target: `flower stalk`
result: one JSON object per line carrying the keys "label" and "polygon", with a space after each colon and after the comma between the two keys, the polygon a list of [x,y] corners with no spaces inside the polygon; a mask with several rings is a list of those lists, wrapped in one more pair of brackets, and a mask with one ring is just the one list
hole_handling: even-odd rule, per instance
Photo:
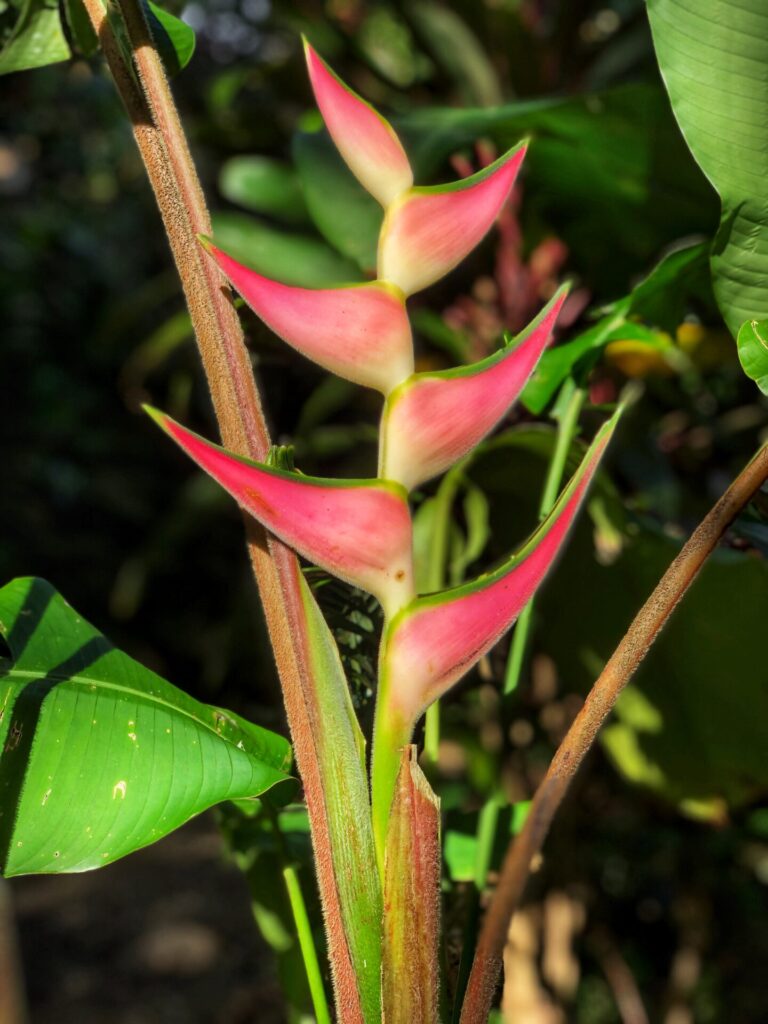
{"label": "flower stalk", "polygon": [[[122,0],[112,13],[122,20],[131,54],[124,53],[101,0],[83,0],[124,105],[153,190],[181,280],[223,442],[233,453],[264,461],[270,449],[270,439],[238,316],[228,289],[222,287],[221,273],[199,244],[198,237],[211,235],[210,218],[169,85],[138,0]],[[362,851],[347,843],[342,808],[330,806],[328,795],[335,772],[344,768],[354,773],[354,763],[349,753],[359,746],[339,694],[330,685],[322,694],[317,692],[312,666],[313,647],[306,594],[295,554],[250,518],[246,523],[248,552],[260,594],[281,681],[290,731],[311,825],[318,883],[324,913],[338,1017],[341,1024],[375,1024],[380,1016],[378,980],[365,979],[362,965],[368,950],[357,948],[350,937],[349,906],[360,906],[374,918],[381,901],[378,883],[366,868],[374,856],[365,854],[365,836],[361,837]],[[329,717],[336,720],[334,742],[324,744],[323,721]],[[356,873],[343,863],[345,855],[359,862]],[[370,957],[370,971],[377,972],[377,956]]]}
{"label": "flower stalk", "polygon": [[[513,623],[550,568],[575,518],[615,426],[615,417],[599,431],[582,465],[543,524],[523,549],[494,572],[455,589],[422,596],[414,594],[409,490],[448,468],[480,442],[507,413],[547,345],[566,292],[560,291],[518,341],[476,365],[436,374],[415,374],[405,298],[451,271],[486,234],[509,195],[526,152],[523,142],[478,174],[450,185],[416,187],[404,149],[389,124],[337,78],[308,45],[306,51],[311,81],[327,127],[351,170],[384,207],[376,282],[324,290],[293,289],[248,271],[211,243],[208,213],[173,100],[138,0],[120,0],[119,10],[131,48],[128,62],[99,0],[84,0],[133,124],[184,287],[225,448],[211,444],[160,414],[153,414],[173,439],[222,485],[261,526],[248,519],[249,548],[283,685],[289,723],[307,800],[335,988],[337,1013],[342,1024],[373,1024],[381,1019],[434,1021],[437,1013],[437,912],[421,916],[415,903],[422,876],[436,895],[439,878],[439,807],[409,748],[415,724],[427,708],[461,678]],[[220,286],[222,270],[261,317],[298,350],[327,368],[384,394],[379,477],[368,481],[317,480],[270,465],[268,431],[230,292]],[[364,744],[343,676],[338,652],[294,555],[286,544],[325,569],[375,594],[385,611],[372,756],[371,796],[365,776]],[[426,934],[428,950],[416,964],[396,951],[402,946],[419,952]],[[406,1002],[398,996],[404,977],[410,977]]]}

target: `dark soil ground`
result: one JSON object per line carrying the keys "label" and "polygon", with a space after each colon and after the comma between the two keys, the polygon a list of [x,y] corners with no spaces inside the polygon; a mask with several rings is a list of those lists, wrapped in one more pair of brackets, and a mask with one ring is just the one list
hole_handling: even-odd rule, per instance
{"label": "dark soil ground", "polygon": [[102,870],[78,875],[19,878],[9,883],[16,919],[31,1024],[251,1024],[283,1024],[280,997],[270,951],[258,937],[250,914],[248,893],[242,875],[224,860],[221,843],[211,818],[206,814],[159,843]]}

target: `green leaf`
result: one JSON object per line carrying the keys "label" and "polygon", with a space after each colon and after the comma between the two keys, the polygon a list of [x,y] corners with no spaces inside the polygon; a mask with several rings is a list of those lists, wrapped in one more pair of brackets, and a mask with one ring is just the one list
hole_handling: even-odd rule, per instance
{"label": "green leaf", "polygon": [[465,490],[462,506],[467,532],[452,545],[449,567],[450,586],[456,586],[463,582],[468,568],[483,552],[490,536],[489,519],[489,505],[485,494],[468,480],[462,482]]}
{"label": "green leaf", "polygon": [[223,196],[230,201],[255,212],[270,215],[288,224],[302,225],[310,222],[300,182],[293,168],[284,162],[267,157],[253,156],[241,156],[229,159],[223,166],[219,179],[219,188]]}
{"label": "green leaf", "polygon": [[708,0],[703,5],[686,0],[648,0],[648,11],[659,65],[680,127],[699,165],[719,193],[722,206],[721,224],[712,248],[711,265],[715,295],[730,330],[736,336],[743,321],[768,319],[768,203],[765,184],[768,177],[768,74],[768,17],[764,0]]}
{"label": "green leaf", "polygon": [[337,647],[303,573],[298,575],[298,594],[305,615],[307,644],[306,656],[313,683],[312,716],[315,721],[314,738],[326,807],[326,818],[330,849],[316,849],[317,856],[331,857],[346,941],[355,972],[363,1018],[366,1024],[377,1024],[381,1020],[380,997],[381,944],[379,930],[382,912],[382,897],[374,849],[368,784],[365,767],[365,742],[354,711]]}
{"label": "green leaf", "polygon": [[57,0],[24,0],[19,4],[11,4],[9,9],[17,14],[7,37],[3,36],[0,52],[0,75],[44,66],[66,60],[70,57],[71,52],[62,27]]}
{"label": "green leaf", "polygon": [[638,283],[628,295],[616,301],[604,310],[605,315],[596,323],[568,342],[556,346],[545,352],[522,395],[522,402],[532,413],[541,414],[566,378],[581,369],[590,370],[606,345],[613,341],[626,339],[630,330],[634,339],[656,344],[659,340],[653,335],[645,336],[630,319],[638,317],[655,327],[671,332],[681,323],[692,301],[707,305],[710,293],[707,277],[707,247],[702,242],[677,250],[663,257],[645,278]]}
{"label": "green leaf", "polygon": [[747,376],[756,382],[762,393],[768,395],[768,320],[761,321],[751,320],[743,324],[739,330],[737,337],[737,343],[739,358],[743,369]]}
{"label": "green leaf", "polygon": [[475,35],[456,12],[431,0],[422,0],[411,5],[410,14],[427,47],[433,54],[447,75],[454,80],[459,88],[463,102],[468,105],[491,106],[500,102],[502,91],[495,68]]}
{"label": "green leaf", "polygon": [[524,166],[525,188],[523,215],[552,226],[571,249],[572,266],[588,276],[603,298],[625,285],[626,277],[651,262],[662,248],[684,235],[709,231],[716,221],[716,199],[683,143],[661,88],[633,84],[581,97],[526,101],[480,110],[416,110],[394,125],[401,132],[421,182],[438,171],[450,152],[471,147],[478,136],[489,136],[500,151],[527,135],[532,141]]}
{"label": "green leaf", "polygon": [[98,50],[99,44],[97,37],[84,6],[82,0],[64,0],[63,9],[72,38],[78,51],[85,56],[91,56]]}
{"label": "green leaf", "polygon": [[251,908],[256,925],[275,956],[283,998],[289,1010],[289,1019],[300,1021],[310,1016],[312,1007],[307,978],[296,934],[296,928],[282,874],[286,863],[298,865],[302,875],[304,892],[314,895],[309,908],[318,944],[323,945],[322,916],[313,881],[313,863],[306,806],[292,805],[277,813],[260,802],[245,805],[227,802],[217,809],[217,819],[229,853],[246,878],[251,899]]}
{"label": "green leaf", "polygon": [[384,213],[379,204],[357,181],[342,160],[326,131],[298,133],[294,138],[293,154],[300,177],[308,209],[316,226],[325,239],[342,255],[356,264],[359,270],[366,272],[375,270],[378,239]]}
{"label": "green leaf", "polygon": [[173,76],[187,66],[194,53],[196,42],[194,30],[180,19],[166,11],[150,0],[145,0],[145,12],[154,41],[161,58],[169,75]]}
{"label": "green leaf", "polygon": [[[449,825],[446,830],[443,848],[443,857],[448,878],[455,883],[477,882],[477,865],[480,843],[478,837],[478,814],[466,815],[455,814],[449,817]],[[490,864],[491,869],[497,869],[508,847],[509,839],[521,831],[530,807],[530,801],[521,801],[514,804],[501,806]]]}
{"label": "green leaf", "polygon": [[626,305],[616,304],[614,311],[570,341],[556,346],[545,352],[521,396],[521,401],[528,410],[537,415],[545,409],[567,377],[575,375],[576,368],[582,363],[586,364],[586,370],[591,369],[603,348],[615,337],[615,331],[625,323]]}
{"label": "green leaf", "polygon": [[262,221],[248,215],[230,212],[222,212],[212,215],[215,243],[236,259],[260,273],[286,284],[317,288],[362,280],[362,276],[357,266],[337,253],[317,237],[291,233],[270,227]]}
{"label": "green leaf", "polygon": [[229,712],[201,704],[112,646],[106,638],[81,618],[45,580],[28,578],[15,580],[0,590],[0,629],[12,658],[0,663],[0,864],[5,875],[80,871],[102,866],[153,842],[212,805],[226,799],[255,797],[287,779],[291,749],[284,739]]}

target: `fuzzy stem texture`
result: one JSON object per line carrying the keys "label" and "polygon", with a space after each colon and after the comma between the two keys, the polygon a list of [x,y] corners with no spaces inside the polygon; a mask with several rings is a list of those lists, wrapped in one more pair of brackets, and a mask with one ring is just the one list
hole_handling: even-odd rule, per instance
{"label": "fuzzy stem texture", "polygon": [[689,538],[633,621],[627,632],[592,688],[581,710],[558,749],[535,796],[523,830],[510,846],[503,865],[498,884],[483,924],[461,1014],[461,1024],[486,1024],[501,970],[501,959],[510,921],[523,893],[533,859],[540,851],[554,817],[576,772],[623,689],[634,673],[662,628],[729,526],[768,478],[768,445],[764,445],[743,470]]}
{"label": "fuzzy stem texture", "polygon": [[[270,438],[237,313],[216,267],[203,252],[197,236],[211,234],[210,217],[166,77],[138,0],[121,0],[119,7],[131,46],[134,69],[127,64],[100,0],[83,0],[127,112],[158,206],[182,283],[224,446],[239,454],[264,461],[270,448]],[[316,743],[305,618],[299,592],[300,569],[295,555],[250,518],[246,524],[249,557],[261,597],[281,681],[297,765],[302,778],[311,823],[319,886],[326,922],[339,1021],[345,1024],[362,1024],[363,1016],[331,861],[327,814]]]}

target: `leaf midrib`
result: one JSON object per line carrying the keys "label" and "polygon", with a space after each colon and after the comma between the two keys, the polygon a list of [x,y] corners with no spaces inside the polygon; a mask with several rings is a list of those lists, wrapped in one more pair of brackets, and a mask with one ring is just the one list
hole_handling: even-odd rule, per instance
{"label": "leaf midrib", "polygon": [[[247,750],[240,750],[231,738],[220,733],[210,724],[203,721],[187,710],[171,703],[156,695],[146,693],[128,686],[122,685],[99,679],[68,674],[60,675],[11,668],[10,670],[0,670],[0,679],[18,677],[33,680],[50,679],[63,683],[72,683],[85,687],[99,687],[142,699],[167,709],[171,712],[183,716],[209,732],[218,739],[224,741],[247,756],[257,758],[276,770],[284,773],[283,769],[266,760],[261,754],[249,754]],[[241,730],[246,738],[248,734]]]}

